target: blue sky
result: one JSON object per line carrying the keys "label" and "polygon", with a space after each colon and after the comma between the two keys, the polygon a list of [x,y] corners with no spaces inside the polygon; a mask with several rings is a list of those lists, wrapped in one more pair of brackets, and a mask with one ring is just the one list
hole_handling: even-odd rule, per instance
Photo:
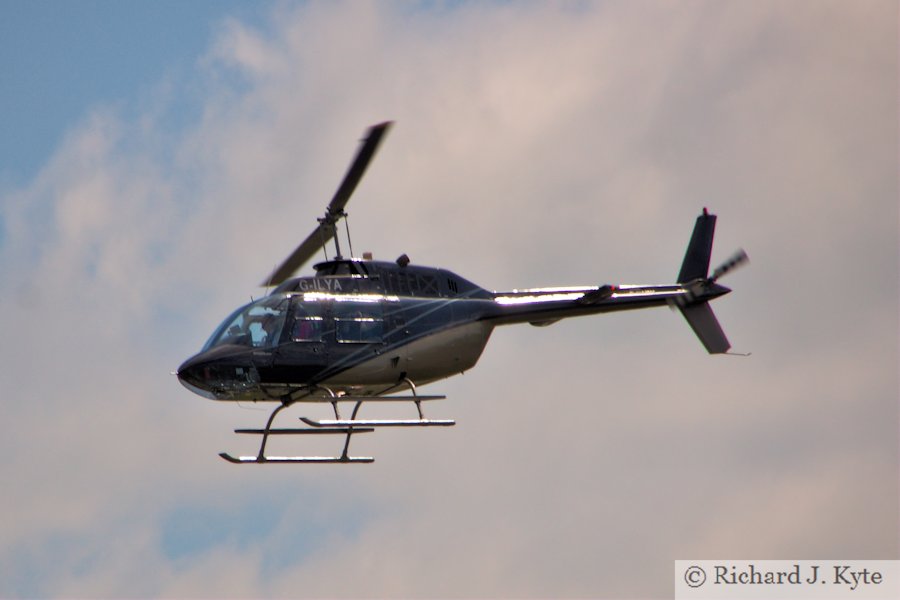
{"label": "blue sky", "polygon": [[[239,18],[246,22],[259,24],[265,21],[271,3],[209,0],[143,2],[136,0],[82,0],[77,2],[6,0],[0,6],[0,53],[2,64],[0,84],[4,91],[0,99],[0,167],[4,178],[20,183],[36,173],[70,127],[99,105],[117,106],[133,114],[138,110],[142,95],[167,77],[183,82],[191,77],[197,62],[207,51],[216,29],[226,17]],[[186,106],[190,106],[192,98],[178,98]]]}
{"label": "blue sky", "polygon": [[[0,453],[0,597],[666,597],[671,593],[672,561],[698,556],[898,558],[898,474],[897,7],[895,2],[647,2],[590,3],[160,2],[0,3],[2,136],[0,142]],[[430,416],[457,419],[457,427],[440,431],[379,432],[360,442],[358,451],[378,459],[360,468],[235,468],[216,454],[253,452],[232,429],[262,426],[268,412],[194,397],[168,373],[197,350],[225,315],[262,291],[255,286],[315,225],[367,126],[390,118],[396,122],[348,208],[355,250],[451,269],[488,288],[669,282],[675,277],[696,215],[706,206],[719,217],[713,262],[744,246],[753,261],[724,282],[735,290],[714,305],[735,349],[752,357],[708,357],[678,313],[656,310],[497,330],[475,369],[425,389],[449,397]],[[323,417],[322,407],[293,407],[282,418]],[[277,452],[334,452],[278,442]]]}

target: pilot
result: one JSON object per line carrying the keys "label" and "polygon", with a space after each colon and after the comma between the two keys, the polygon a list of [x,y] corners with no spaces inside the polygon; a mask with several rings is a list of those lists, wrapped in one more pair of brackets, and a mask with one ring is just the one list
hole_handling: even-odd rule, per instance
{"label": "pilot", "polygon": [[260,324],[265,335],[260,342],[260,345],[265,346],[274,346],[277,340],[275,339],[277,326],[276,319],[271,315],[266,315]]}

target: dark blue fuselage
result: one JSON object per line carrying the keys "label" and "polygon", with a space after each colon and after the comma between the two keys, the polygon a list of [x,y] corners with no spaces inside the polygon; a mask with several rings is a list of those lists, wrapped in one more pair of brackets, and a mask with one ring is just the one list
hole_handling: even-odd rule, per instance
{"label": "dark blue fuselage", "polygon": [[[316,276],[290,279],[266,296],[237,310],[220,325],[201,351],[178,368],[178,377],[190,390],[212,399],[242,401],[281,401],[301,399],[327,387],[332,392],[360,395],[380,395],[406,379],[421,385],[460,373],[475,365],[496,325],[529,322],[534,325],[547,325],[563,318],[610,311],[663,305],[688,293],[686,286],[679,284],[658,286],[594,286],[490,292],[449,271],[436,268],[355,259],[330,261],[316,265]],[[714,284],[702,293],[709,298],[727,293],[728,289]]]}

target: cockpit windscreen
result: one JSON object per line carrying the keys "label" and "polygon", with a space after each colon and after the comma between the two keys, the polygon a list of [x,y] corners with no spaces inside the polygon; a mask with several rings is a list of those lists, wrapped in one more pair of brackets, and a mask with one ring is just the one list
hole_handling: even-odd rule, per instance
{"label": "cockpit windscreen", "polygon": [[285,322],[288,305],[288,300],[283,297],[279,298],[267,297],[249,304],[232,313],[219,327],[204,346],[203,351],[222,345],[242,345],[250,347],[272,347],[276,345],[280,337]]}

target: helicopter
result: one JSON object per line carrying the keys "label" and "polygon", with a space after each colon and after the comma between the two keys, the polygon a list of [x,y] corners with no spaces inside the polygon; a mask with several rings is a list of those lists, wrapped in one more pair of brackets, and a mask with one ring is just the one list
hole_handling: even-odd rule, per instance
{"label": "helicopter", "polygon": [[[716,218],[705,207],[696,220],[676,283],[659,285],[612,285],[534,288],[499,292],[487,290],[449,270],[412,264],[405,253],[393,262],[374,260],[368,252],[360,258],[342,256],[337,224],[348,216],[344,209],[393,122],[388,121],[369,128],[345,176],[313,232],[261,283],[272,292],[239,308],[222,321],[199,352],[180,365],[175,374],[186,388],[201,396],[220,401],[277,403],[264,427],[235,429],[235,433],[262,436],[258,454],[242,457],[220,452],[221,458],[236,464],[289,463],[372,463],[373,457],[349,455],[351,437],[388,427],[445,427],[455,425],[455,420],[426,418],[421,403],[445,399],[443,395],[420,395],[418,387],[468,371],[477,363],[495,327],[523,323],[543,328],[565,318],[662,306],[679,310],[709,354],[727,353],[731,346],[708,302],[732,291],[718,283],[719,278],[749,260],[742,249],[709,274],[709,268]],[[335,456],[275,456],[265,453],[270,436],[343,435],[343,450]],[[301,402],[331,403],[335,419],[322,420],[300,417],[301,427],[277,428],[272,426],[280,411]],[[371,419],[359,417],[362,405],[397,401],[415,406],[416,416],[409,419]],[[325,252],[325,260],[314,265],[314,276],[293,275],[321,250]],[[340,404],[352,404],[350,418],[341,417]],[[326,247],[333,239],[335,253],[329,260]]]}

